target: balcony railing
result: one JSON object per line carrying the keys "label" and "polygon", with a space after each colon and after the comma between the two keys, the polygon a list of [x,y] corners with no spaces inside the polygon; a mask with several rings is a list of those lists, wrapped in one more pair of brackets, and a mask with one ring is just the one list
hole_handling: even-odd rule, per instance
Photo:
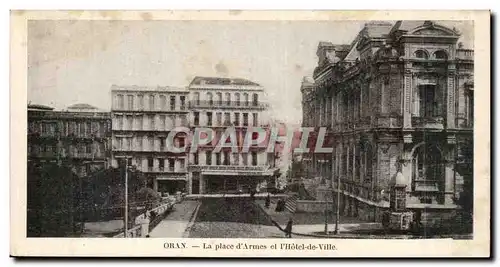
{"label": "balcony railing", "polygon": [[200,170],[221,171],[264,171],[270,168],[270,166],[268,165],[246,166],[244,165],[190,165],[189,168],[192,171]]}
{"label": "balcony railing", "polygon": [[185,173],[187,170],[187,168],[183,167],[185,168],[179,167],[175,168],[163,167],[164,168],[158,167],[148,167],[142,170],[143,172],[152,173],[156,173],[160,172],[165,173]]}
{"label": "balcony railing", "polygon": [[208,101],[206,100],[200,101],[193,100],[189,102],[189,107],[194,108],[212,108],[216,107],[221,108],[240,108],[245,109],[243,108],[254,109],[264,109],[269,107],[267,103],[248,101],[250,102],[242,101]]}
{"label": "balcony railing", "polygon": [[436,117],[418,117],[414,116],[413,118],[412,116],[412,126],[415,128],[437,128],[442,129],[444,121],[443,117],[438,116]]}
{"label": "balcony railing", "polygon": [[458,59],[467,60],[474,60],[474,50],[468,49],[457,49],[457,57]]}

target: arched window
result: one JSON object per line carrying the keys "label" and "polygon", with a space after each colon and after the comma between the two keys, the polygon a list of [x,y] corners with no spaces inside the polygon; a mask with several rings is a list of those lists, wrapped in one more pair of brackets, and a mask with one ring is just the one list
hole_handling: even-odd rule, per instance
{"label": "arched window", "polygon": [[218,92],[216,94],[216,99],[217,103],[219,106],[222,105],[222,93]]}
{"label": "arched window", "polygon": [[434,56],[437,60],[438,59],[446,60],[448,57],[446,52],[442,50],[438,50],[440,51],[436,51],[434,54]]}
{"label": "arched window", "polygon": [[434,192],[443,191],[444,163],[441,151],[436,145],[424,143],[418,146],[413,153],[412,162],[412,191],[429,192]]}
{"label": "arched window", "polygon": [[240,104],[240,94],[238,93],[235,94],[236,101],[236,105],[239,106]]}
{"label": "arched window", "polygon": [[211,107],[213,104],[213,96],[211,92],[207,92],[207,95],[208,103]]}
{"label": "arched window", "polygon": [[231,94],[229,93],[225,93],[226,105],[229,106],[231,105]]}
{"label": "arched window", "polygon": [[253,96],[253,106],[257,106],[258,104],[258,94],[254,93]]}
{"label": "arched window", "polygon": [[244,99],[244,104],[245,106],[249,106],[249,97],[248,93],[244,93],[243,95]]}
{"label": "arched window", "polygon": [[418,50],[416,51],[415,52],[415,57],[421,59],[428,59],[428,57],[429,57],[427,52],[423,50]]}

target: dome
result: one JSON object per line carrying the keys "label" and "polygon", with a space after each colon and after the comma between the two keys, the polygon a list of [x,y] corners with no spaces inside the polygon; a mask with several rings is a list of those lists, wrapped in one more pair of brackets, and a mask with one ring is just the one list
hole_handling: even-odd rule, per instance
{"label": "dome", "polygon": [[407,185],[407,181],[403,174],[402,174],[399,170],[393,178],[391,182],[392,185]]}

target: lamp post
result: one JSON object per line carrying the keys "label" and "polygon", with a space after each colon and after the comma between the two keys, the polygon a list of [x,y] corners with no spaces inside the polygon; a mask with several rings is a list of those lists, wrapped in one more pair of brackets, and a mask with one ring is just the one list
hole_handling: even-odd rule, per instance
{"label": "lamp post", "polygon": [[340,175],[337,175],[337,197],[336,220],[334,234],[338,234],[339,229],[340,213]]}
{"label": "lamp post", "polygon": [[124,238],[127,238],[128,219],[128,162],[125,158],[125,198],[124,223]]}

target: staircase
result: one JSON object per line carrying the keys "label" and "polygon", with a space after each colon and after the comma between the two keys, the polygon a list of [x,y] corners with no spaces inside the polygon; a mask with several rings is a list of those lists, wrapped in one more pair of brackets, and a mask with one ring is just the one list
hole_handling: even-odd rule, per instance
{"label": "staircase", "polygon": [[296,210],[297,203],[298,197],[298,195],[294,194],[295,195],[290,195],[287,199],[285,203],[285,207],[289,212],[294,213]]}

